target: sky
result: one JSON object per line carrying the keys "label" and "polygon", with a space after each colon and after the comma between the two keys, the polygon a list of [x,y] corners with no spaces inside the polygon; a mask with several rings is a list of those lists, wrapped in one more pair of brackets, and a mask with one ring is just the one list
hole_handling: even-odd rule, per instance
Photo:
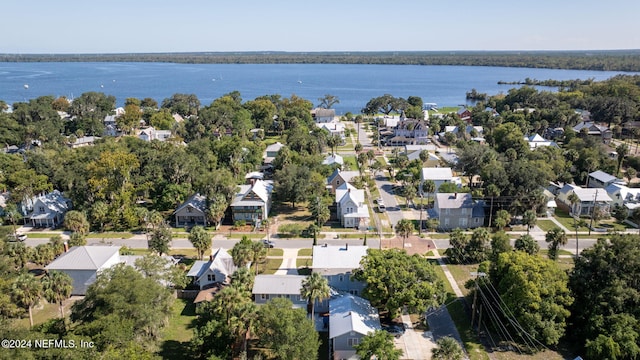
{"label": "sky", "polygon": [[0,53],[89,53],[279,51],[303,52],[326,51],[440,51],[467,50],[589,50],[640,49],[640,0],[539,0],[533,1],[483,0],[330,0],[316,1],[294,0],[115,0],[103,1],[79,0],[3,0],[0,4],[0,35]]}

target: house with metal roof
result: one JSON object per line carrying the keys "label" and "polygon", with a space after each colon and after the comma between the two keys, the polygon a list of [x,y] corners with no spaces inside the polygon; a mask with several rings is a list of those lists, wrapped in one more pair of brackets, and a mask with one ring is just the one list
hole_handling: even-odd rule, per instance
{"label": "house with metal roof", "polygon": [[484,210],[484,203],[480,201],[473,201],[471,193],[439,193],[435,195],[434,206],[430,214],[431,217],[436,217],[439,221],[439,228],[445,230],[449,230],[457,228],[464,229],[476,228],[484,226],[485,213]]}
{"label": "house with metal roof", "polygon": [[119,253],[120,246],[77,246],[70,249],[44,268],[48,271],[60,271],[66,273],[73,279],[73,284],[72,295],[85,295],[88,286],[94,283],[99,272],[122,262]]}
{"label": "house with metal roof", "polygon": [[267,145],[265,152],[263,156],[263,162],[266,164],[271,164],[277,155],[278,153],[285,145],[279,142],[277,142],[268,146]]}
{"label": "house with metal roof", "polygon": [[611,207],[624,207],[627,211],[627,215],[631,216],[632,212],[637,208],[640,208],[640,188],[630,188],[625,185],[615,183],[608,186],[604,189],[612,200]]}
{"label": "house with metal roof", "polygon": [[[586,216],[590,217],[597,210],[602,212],[608,216],[613,200],[608,194],[605,189],[595,188],[584,188],[570,184],[565,184],[558,192],[557,200],[561,202],[571,213],[580,216]],[[569,198],[572,193],[576,194],[578,201],[572,204]]]}
{"label": "house with metal roof", "polygon": [[198,286],[202,290],[207,288],[216,283],[228,284],[230,280],[230,276],[237,270],[237,266],[234,264],[232,256],[221,247],[210,256],[208,261],[199,260],[194,263],[187,275],[187,277],[191,278],[193,283]]}
{"label": "house with metal roof", "polygon": [[342,167],[343,164],[344,166],[344,162],[343,157],[337,154],[328,154],[322,162],[323,165],[327,165],[331,166],[336,165],[340,167]]}
{"label": "house with metal roof", "polygon": [[175,227],[194,226],[199,225],[206,226],[206,212],[207,200],[205,196],[196,193],[190,197],[175,210],[173,214],[175,218]]}
{"label": "house with metal roof", "polygon": [[261,305],[266,303],[273,298],[282,297],[289,299],[293,304],[294,308],[306,308],[307,304],[307,300],[301,296],[302,283],[306,276],[300,275],[261,275],[263,274],[255,276],[252,292],[256,304]]}
{"label": "house with metal roof", "polygon": [[[351,276],[354,269],[360,268],[360,262],[367,253],[368,246],[358,245],[332,246],[326,245],[321,245],[313,246],[312,252],[313,258],[311,268],[313,272],[319,273],[328,280],[328,285],[336,290],[354,294],[356,295],[361,294],[365,286],[364,282],[356,280]],[[318,311],[326,310],[327,304],[326,301],[318,304]]]}
{"label": "house with metal roof", "polygon": [[607,144],[611,142],[612,136],[612,132],[607,125],[603,125],[597,124],[592,121],[583,121],[573,127],[574,131],[579,134],[583,133],[583,132],[590,136],[600,137],[603,142]]}
{"label": "house with metal roof", "polygon": [[67,211],[71,209],[71,201],[63,196],[58,190],[54,190],[53,192],[36,197],[32,203],[32,210],[28,217],[28,221],[34,227],[55,228],[59,226],[63,223],[64,217]]}
{"label": "house with metal roof", "polygon": [[453,175],[453,170],[449,167],[427,167],[422,169],[420,175],[420,183],[419,190],[422,191],[422,187],[425,181],[430,180],[434,182],[435,186],[435,192],[437,192],[440,186],[445,183],[453,183],[459,186],[461,185],[461,178]]}
{"label": "house with metal roof", "polygon": [[605,188],[612,184],[620,184],[624,185],[625,184],[624,180],[618,178],[614,176],[600,170],[598,170],[593,172],[588,175],[587,184],[587,188]]}
{"label": "house with metal roof", "polygon": [[524,137],[525,141],[528,143],[530,150],[533,150],[539,147],[542,147],[549,146],[558,148],[559,146],[554,141],[548,140],[544,138],[538,134],[534,134],[534,135]]}
{"label": "house with metal roof", "polygon": [[371,305],[369,301],[360,297],[349,294],[342,294],[329,300],[329,337],[333,354],[333,359],[360,359],[356,354],[354,346],[359,344],[364,336],[381,329],[380,321],[378,311]]}

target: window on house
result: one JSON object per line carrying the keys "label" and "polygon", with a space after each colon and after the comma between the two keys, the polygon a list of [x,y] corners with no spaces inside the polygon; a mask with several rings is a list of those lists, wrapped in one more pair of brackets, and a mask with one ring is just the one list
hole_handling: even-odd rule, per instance
{"label": "window on house", "polygon": [[260,296],[261,300],[268,300],[269,298],[269,294],[261,294]]}
{"label": "window on house", "polygon": [[343,282],[344,280],[344,276],[343,275],[339,275],[339,282]]}
{"label": "window on house", "polygon": [[359,339],[357,338],[348,338],[348,345],[350,346],[354,346],[359,344]]}
{"label": "window on house", "polygon": [[353,295],[358,296],[358,291],[356,290],[349,290],[349,293]]}
{"label": "window on house", "polygon": [[208,274],[207,276],[207,280],[210,281],[215,281],[215,275],[213,274]]}
{"label": "window on house", "polygon": [[39,212],[44,213],[45,211],[45,207],[41,206],[39,208]]}
{"label": "window on house", "polygon": [[193,209],[191,207],[187,207],[187,213],[191,213]]}

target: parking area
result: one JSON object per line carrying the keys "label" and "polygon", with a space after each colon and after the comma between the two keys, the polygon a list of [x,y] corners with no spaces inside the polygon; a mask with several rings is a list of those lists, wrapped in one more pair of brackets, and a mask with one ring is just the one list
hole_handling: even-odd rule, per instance
{"label": "parking area", "polygon": [[431,349],[436,346],[430,331],[423,332],[415,330],[408,315],[403,315],[402,319],[405,325],[406,331],[401,336],[394,338],[394,343],[397,348],[403,351],[403,355],[401,359],[423,360],[431,358]]}

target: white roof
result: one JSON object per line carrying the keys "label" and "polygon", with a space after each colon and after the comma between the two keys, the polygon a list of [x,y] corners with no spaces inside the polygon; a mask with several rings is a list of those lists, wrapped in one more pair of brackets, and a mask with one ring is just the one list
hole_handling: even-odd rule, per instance
{"label": "white roof", "polygon": [[255,277],[252,292],[254,294],[279,294],[300,295],[300,290],[302,286],[302,283],[306,276],[298,275],[257,275]]}
{"label": "white roof", "polygon": [[353,332],[364,335],[381,329],[379,317],[377,310],[367,300],[360,297],[348,294],[344,294],[336,298],[330,300],[329,305],[330,318],[329,321],[329,338],[332,339],[345,334]]}
{"label": "white roof", "polygon": [[334,155],[329,154],[323,161],[322,164],[325,165],[332,165],[337,163],[338,164],[343,165],[344,163],[343,157],[337,154],[332,154]]}
{"label": "white roof", "polygon": [[[353,201],[359,208],[363,203],[364,205],[365,198],[365,194],[364,190],[358,189],[349,189],[345,192],[341,192],[342,196],[338,201],[340,204],[344,204],[346,202],[350,200]],[[339,194],[336,194],[336,199],[338,199],[337,196]]]}
{"label": "white roof", "polygon": [[601,182],[606,183],[618,180],[616,177],[600,170],[593,172],[589,174],[589,176]]}
{"label": "white roof", "polygon": [[312,269],[355,269],[360,267],[360,262],[367,252],[368,246],[359,245],[339,246],[328,246],[318,245],[313,247],[313,254]]}
{"label": "white roof", "polygon": [[609,202],[613,201],[606,191],[602,189],[590,188],[585,188],[577,187],[572,190],[578,197],[580,201],[598,201]]}
{"label": "white roof", "polygon": [[48,270],[100,270],[114,255],[119,254],[120,246],[75,246],[52,262],[45,268]]}
{"label": "white roof", "polygon": [[269,152],[277,152],[281,150],[281,148],[286,146],[279,142],[277,142],[275,143],[270,145],[266,147],[266,151]]}
{"label": "white roof", "polygon": [[[273,189],[273,182],[270,180],[263,180],[257,179],[253,185],[239,185],[239,191],[236,195],[234,200],[230,206],[257,205],[266,204]],[[249,193],[253,193],[261,200],[249,199],[244,199]]]}
{"label": "white roof", "polygon": [[424,180],[452,180],[453,176],[452,168],[447,167],[445,168],[422,168],[421,179]]}

